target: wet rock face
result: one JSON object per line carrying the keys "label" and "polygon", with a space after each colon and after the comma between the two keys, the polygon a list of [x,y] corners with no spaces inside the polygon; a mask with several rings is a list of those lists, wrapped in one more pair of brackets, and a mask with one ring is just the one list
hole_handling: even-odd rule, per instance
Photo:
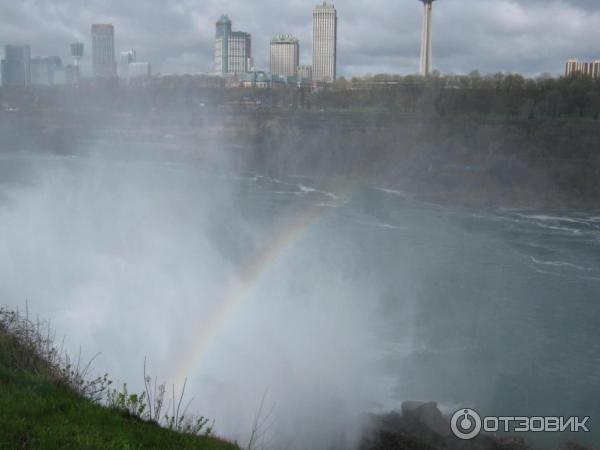
{"label": "wet rock face", "polygon": [[[370,420],[371,426],[365,434],[359,450],[531,450],[522,439],[509,438],[505,439],[498,439],[490,436],[482,435],[471,441],[462,441],[452,435],[449,418],[443,415],[435,402],[419,402],[409,401],[402,404],[401,413],[393,412],[383,415],[371,415]],[[586,450],[581,447],[577,450]]]}
{"label": "wet rock face", "polygon": [[403,403],[401,409],[403,419],[416,427],[422,427],[427,429],[438,436],[447,437],[451,435],[451,431],[448,420],[442,415],[435,402],[415,402],[409,401]]}

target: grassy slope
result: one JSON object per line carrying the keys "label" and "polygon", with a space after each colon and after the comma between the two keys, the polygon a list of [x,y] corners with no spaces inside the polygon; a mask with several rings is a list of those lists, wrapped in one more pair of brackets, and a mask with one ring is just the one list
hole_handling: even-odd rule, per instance
{"label": "grassy slope", "polygon": [[123,413],[102,407],[78,396],[69,390],[30,372],[15,369],[12,363],[19,349],[15,346],[11,339],[0,331],[0,449],[27,448],[60,449],[180,449],[233,450],[239,447],[214,438],[200,438],[173,432],[128,416]]}

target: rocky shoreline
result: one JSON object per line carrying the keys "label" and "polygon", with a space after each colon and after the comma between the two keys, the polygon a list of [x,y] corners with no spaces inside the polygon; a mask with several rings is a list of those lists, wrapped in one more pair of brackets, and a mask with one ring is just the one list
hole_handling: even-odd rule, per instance
{"label": "rocky shoreline", "polygon": [[[524,438],[509,435],[505,436],[497,436],[482,434],[470,441],[457,439],[452,433],[450,425],[450,417],[442,414],[435,402],[403,402],[401,412],[392,412],[381,415],[370,415],[368,419],[369,427],[360,445],[360,450],[533,450],[534,447],[529,446]],[[566,442],[562,445],[553,447],[546,450],[593,450],[572,442]]]}

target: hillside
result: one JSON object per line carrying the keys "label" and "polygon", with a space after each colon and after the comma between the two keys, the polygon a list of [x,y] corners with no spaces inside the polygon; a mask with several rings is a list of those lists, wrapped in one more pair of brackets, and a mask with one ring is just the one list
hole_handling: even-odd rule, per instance
{"label": "hillside", "polygon": [[45,363],[22,346],[19,341],[0,327],[0,449],[177,449],[232,450],[239,449],[236,445],[211,437],[183,434],[160,427],[154,423],[144,421],[122,410],[110,409],[81,396],[71,388],[52,378],[45,370]]}

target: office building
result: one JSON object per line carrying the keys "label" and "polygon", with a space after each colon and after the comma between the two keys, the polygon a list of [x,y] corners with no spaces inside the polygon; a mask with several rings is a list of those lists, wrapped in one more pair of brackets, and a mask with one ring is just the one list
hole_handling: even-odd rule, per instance
{"label": "office building", "polygon": [[219,18],[216,24],[215,43],[215,72],[219,75],[223,75],[232,74],[237,75],[249,71],[252,67],[251,34],[239,31],[232,31],[232,23],[228,16],[224,15]]}
{"label": "office building", "polygon": [[600,60],[596,60],[592,62],[581,62],[575,59],[567,60],[565,71],[565,76],[569,77],[576,74],[580,74],[589,76],[593,78],[600,78]]}
{"label": "office building", "polygon": [[312,76],[315,81],[326,82],[330,82],[336,79],[337,39],[337,13],[333,5],[329,5],[324,2],[313,10],[313,31],[312,54]]}
{"label": "office building", "polygon": [[132,81],[143,80],[151,77],[151,64],[148,62],[130,62],[128,69],[128,78],[130,82]]}
{"label": "office building", "polygon": [[129,79],[129,68],[131,63],[136,62],[137,58],[136,57],[136,53],[135,49],[125,51],[121,52],[119,58],[119,63],[118,67],[119,77],[123,79]]}
{"label": "office building", "polygon": [[215,45],[215,72],[222,75],[227,73],[228,53],[228,39],[232,31],[232,23],[228,16],[224,15],[219,18],[216,24]]}
{"label": "office building", "polygon": [[62,61],[60,57],[54,56],[52,57],[38,57],[32,58],[30,63],[31,79],[31,84],[38,86],[48,86],[56,84],[60,81],[61,75],[59,72],[63,70]]}
{"label": "office building", "polygon": [[310,65],[299,65],[298,68],[298,78],[303,79],[312,80],[312,66]]}
{"label": "office building", "polygon": [[270,70],[273,75],[295,77],[297,76],[299,63],[299,41],[295,37],[288,35],[280,35],[272,38],[270,45]]}
{"label": "office building", "polygon": [[92,27],[92,46],[93,68],[93,73],[96,78],[112,78],[116,77],[115,49],[114,40],[114,27],[110,24],[94,24]]}
{"label": "office building", "polygon": [[227,73],[239,75],[250,70],[252,54],[251,53],[251,34],[239,31],[234,31],[228,36],[227,65]]}
{"label": "office building", "polygon": [[1,64],[2,80],[3,86],[27,86],[31,85],[31,64],[30,47],[27,45],[23,46],[7,45],[5,48],[5,57]]}

